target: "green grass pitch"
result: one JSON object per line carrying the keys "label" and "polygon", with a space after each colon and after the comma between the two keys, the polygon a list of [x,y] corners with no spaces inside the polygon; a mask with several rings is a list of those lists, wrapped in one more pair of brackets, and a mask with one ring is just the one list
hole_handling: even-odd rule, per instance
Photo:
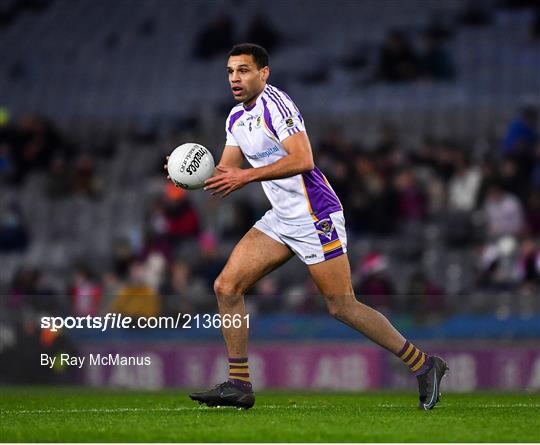
{"label": "green grass pitch", "polygon": [[187,398],[187,392],[183,390],[150,392],[78,388],[8,388],[0,388],[0,441],[6,442],[273,442],[540,442],[540,394],[506,394],[494,393],[448,394],[432,412],[426,412],[416,409],[416,395],[412,393],[374,392],[351,394],[284,392],[259,392],[254,409],[245,411],[228,408],[213,408],[200,407]]}

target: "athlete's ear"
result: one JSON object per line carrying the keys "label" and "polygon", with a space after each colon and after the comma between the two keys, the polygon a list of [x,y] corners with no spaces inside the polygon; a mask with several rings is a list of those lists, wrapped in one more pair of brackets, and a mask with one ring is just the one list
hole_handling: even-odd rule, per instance
{"label": "athlete's ear", "polygon": [[268,66],[262,68],[260,72],[261,72],[261,80],[265,81],[268,79],[270,72],[270,70]]}

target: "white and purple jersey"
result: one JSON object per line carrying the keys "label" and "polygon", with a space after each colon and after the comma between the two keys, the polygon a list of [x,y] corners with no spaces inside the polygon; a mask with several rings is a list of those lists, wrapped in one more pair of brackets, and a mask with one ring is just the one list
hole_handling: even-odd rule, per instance
{"label": "white and purple jersey", "polygon": [[[282,143],[288,137],[305,130],[304,122],[299,110],[287,94],[268,84],[251,107],[245,108],[243,104],[239,104],[232,109],[226,121],[226,145],[239,147],[250,164],[254,167],[262,167],[273,163],[287,155]],[[313,170],[287,178],[266,181],[262,182],[263,189],[270,202],[277,217],[286,222],[299,223],[319,220],[334,212],[343,210],[340,202],[327,180],[316,166]]]}

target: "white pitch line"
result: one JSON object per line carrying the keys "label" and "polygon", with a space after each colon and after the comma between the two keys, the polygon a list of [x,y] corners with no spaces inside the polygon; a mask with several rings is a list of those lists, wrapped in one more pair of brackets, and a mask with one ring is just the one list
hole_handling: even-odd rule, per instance
{"label": "white pitch line", "polygon": [[[540,408],[540,404],[527,404],[520,403],[516,404],[492,404],[468,405],[469,407],[480,408]],[[410,407],[410,405],[390,404],[378,404],[377,407],[390,408],[405,408]]]}
{"label": "white pitch line", "polygon": [[[210,410],[215,409],[202,406],[198,406],[196,407],[186,407],[164,408],[99,408],[77,409],[46,409],[24,410],[0,410],[0,415],[9,414],[46,414],[69,413],[109,413],[132,412],[174,412],[187,411]],[[279,405],[258,405],[256,409],[301,409],[305,408],[310,409],[320,409],[322,406],[287,405],[283,406]],[[220,408],[235,409],[232,407],[218,407]]]}
{"label": "white pitch line", "polygon": [[[9,414],[42,414],[81,413],[103,413],[142,412],[174,412],[189,411],[212,410],[215,408],[201,406],[194,407],[156,408],[130,408],[126,407],[114,408],[99,408],[77,409],[46,409],[24,410],[0,410],[0,415]],[[325,408],[325,406],[311,405],[256,405],[255,409],[318,409]],[[479,408],[540,408],[540,404],[484,404],[480,405],[469,405],[470,407]],[[388,404],[377,404],[376,407],[389,408],[410,408],[412,405]],[[219,408],[235,409],[231,407],[221,407]]]}

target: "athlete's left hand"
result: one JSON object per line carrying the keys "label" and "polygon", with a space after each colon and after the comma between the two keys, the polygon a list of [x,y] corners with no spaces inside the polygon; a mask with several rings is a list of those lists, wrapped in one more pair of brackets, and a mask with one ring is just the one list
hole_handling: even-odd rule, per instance
{"label": "athlete's left hand", "polygon": [[213,195],[221,193],[222,198],[227,196],[232,192],[241,188],[245,185],[250,182],[249,169],[243,169],[235,167],[230,167],[218,165],[216,169],[218,173],[205,181],[205,185],[204,190],[211,190]]}

